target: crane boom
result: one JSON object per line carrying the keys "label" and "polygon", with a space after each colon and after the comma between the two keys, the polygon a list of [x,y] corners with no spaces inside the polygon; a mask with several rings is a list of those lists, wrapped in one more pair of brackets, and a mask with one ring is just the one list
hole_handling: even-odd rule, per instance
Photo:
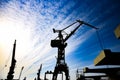
{"label": "crane boom", "polygon": [[65,28],[63,29],[62,30],[62,31],[68,28],[78,22],[75,22]]}
{"label": "crane boom", "polygon": [[83,24],[95,29],[99,29],[98,28],[90,24],[80,20],[75,20],[77,21],[64,28],[60,30],[57,30],[53,29],[53,32],[56,33],[56,32],[61,33],[66,29],[70,27],[76,23],[79,22],[80,24],[72,31],[71,32],[69,35],[68,33],[64,40],[64,42],[68,40],[75,32],[79,27]]}
{"label": "crane boom", "polygon": [[67,27],[61,30],[64,30],[76,23],[79,22],[80,24],[67,36],[66,37],[64,40],[64,42],[68,40],[75,32],[82,24],[84,24],[92,28],[97,29],[99,28],[94,27],[94,26],[87,23],[83,21],[77,20],[76,21],[78,22],[75,22]]}
{"label": "crane boom", "polygon": [[64,42],[68,40],[75,32],[80,26],[81,25],[83,24],[79,24],[71,33],[67,36],[66,37],[64,40]]}
{"label": "crane boom", "polygon": [[100,29],[92,25],[80,20],[75,20],[78,22],[82,24],[84,24],[90,27],[96,29]]}

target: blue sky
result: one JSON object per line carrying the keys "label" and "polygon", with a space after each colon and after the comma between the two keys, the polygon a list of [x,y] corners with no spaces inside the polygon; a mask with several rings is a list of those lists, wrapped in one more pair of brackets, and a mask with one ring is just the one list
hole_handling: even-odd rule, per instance
{"label": "blue sky", "polygon": [[[6,78],[6,76],[8,72],[10,64],[9,56],[11,57],[12,52],[12,48],[14,40],[15,39],[17,39],[16,56],[17,61],[17,65],[15,69],[15,78],[18,78],[19,73],[22,66],[24,66],[23,75],[21,78],[27,77],[27,79],[31,80],[35,78],[38,69],[40,64],[43,64],[42,75],[42,79],[44,76],[44,74],[46,70],[52,70],[53,72],[55,65],[56,61],[55,56],[57,56],[57,49],[51,48],[50,44],[50,40],[56,38],[57,34],[52,33],[52,28],[61,29],[76,21],[78,19],[82,20],[91,24],[99,28],[98,32],[103,48],[101,46],[100,47],[100,42],[97,35],[96,30],[93,29],[86,26],[87,25],[82,25],[71,38],[67,41],[68,45],[66,49],[66,61],[69,67],[70,71],[71,80],[75,79],[75,72],[78,68],[82,68],[86,66],[90,67],[94,67],[93,62],[93,61],[98,54],[99,54],[102,49],[111,49],[113,51],[120,51],[120,40],[119,40],[115,37],[114,32],[115,28],[120,24],[120,1],[118,0],[99,0],[101,1],[95,0],[43,0],[0,0],[0,38],[1,36],[0,45],[0,55],[2,56],[0,62],[0,74],[2,78]],[[73,30],[75,26],[71,26],[73,27],[69,29],[66,31],[69,33]],[[8,65],[5,68],[4,65]],[[74,73],[74,75],[71,75],[71,73]]]}

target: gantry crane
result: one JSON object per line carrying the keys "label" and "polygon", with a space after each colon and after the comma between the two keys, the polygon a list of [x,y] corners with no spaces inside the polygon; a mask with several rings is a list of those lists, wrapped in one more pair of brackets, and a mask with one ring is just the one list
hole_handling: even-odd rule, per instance
{"label": "gantry crane", "polygon": [[[58,54],[57,61],[53,74],[52,80],[57,80],[57,75],[60,73],[65,72],[66,80],[70,80],[69,74],[69,70],[66,62],[65,61],[65,49],[67,45],[66,41],[72,36],[75,32],[82,24],[86,25],[95,29],[99,29],[85,22],[80,20],[75,20],[77,21],[73,23],[65,28],[61,30],[57,30],[53,29],[54,34],[55,33],[58,33],[58,37],[56,39],[52,40],[51,41],[51,47],[57,47],[58,49]],[[78,23],[80,24],[72,31],[71,32],[70,34],[67,34],[64,30],[77,23]],[[66,35],[64,39],[63,33],[66,33],[67,37]]]}

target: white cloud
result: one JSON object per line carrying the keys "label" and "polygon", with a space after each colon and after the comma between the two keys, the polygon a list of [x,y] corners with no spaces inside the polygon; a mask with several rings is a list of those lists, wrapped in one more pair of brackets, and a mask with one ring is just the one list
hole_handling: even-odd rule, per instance
{"label": "white cloud", "polygon": [[[26,76],[30,76],[29,80],[34,78],[39,67],[35,65],[39,65],[42,63],[46,65],[43,67],[48,67],[49,63],[51,63],[51,67],[54,64],[56,64],[51,62],[55,62],[54,59],[57,54],[57,49],[52,49],[50,46],[50,40],[56,38],[56,35],[58,34],[53,34],[52,29],[56,27],[56,28],[61,29],[63,28],[74,20],[76,18],[71,18],[75,12],[76,11],[74,11],[64,19],[62,18],[66,16],[67,15],[57,13],[56,10],[59,6],[60,5],[56,5],[56,7],[53,7],[50,2],[48,5],[49,7],[48,9],[44,9],[43,6],[44,6],[42,2],[38,5],[36,5],[36,3],[27,2],[24,4],[22,4],[18,1],[13,1],[15,0],[8,2],[5,8],[1,9],[0,10],[3,12],[0,12],[0,37],[2,37],[2,39],[0,41],[1,44],[0,45],[5,45],[4,49],[7,49],[6,56],[5,60],[4,58],[3,61],[4,63],[8,57],[8,54],[12,48],[14,40],[15,39],[17,39],[16,54],[17,63],[15,64],[17,65],[15,69],[15,78],[17,78],[19,74],[21,68],[22,66],[26,67],[24,69],[22,78]],[[71,52],[75,50],[78,45],[79,45],[86,40],[87,40],[88,37],[85,36],[90,36],[93,34],[88,34],[92,32],[92,30],[90,30],[80,37],[76,39],[75,40],[73,36],[68,42],[70,46],[66,49],[67,53],[67,55]],[[6,70],[2,78],[6,78],[6,73],[7,75],[10,64],[7,67],[7,72]],[[63,11],[65,11],[69,8],[68,5],[63,8]],[[55,20],[54,17],[54,12],[56,16],[57,14],[57,18]],[[31,4],[34,4],[34,6],[31,6]],[[72,7],[76,4],[74,4],[70,7]],[[43,14],[41,13],[44,12]],[[73,29],[68,29],[71,30]],[[22,5],[22,9],[21,7]]]}

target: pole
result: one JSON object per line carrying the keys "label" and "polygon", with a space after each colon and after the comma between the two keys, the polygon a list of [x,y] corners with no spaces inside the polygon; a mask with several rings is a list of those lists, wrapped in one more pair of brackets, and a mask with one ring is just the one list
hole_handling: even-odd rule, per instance
{"label": "pole", "polygon": [[24,65],[21,69],[20,75],[19,76],[19,80],[20,80],[21,75],[24,68]]}

